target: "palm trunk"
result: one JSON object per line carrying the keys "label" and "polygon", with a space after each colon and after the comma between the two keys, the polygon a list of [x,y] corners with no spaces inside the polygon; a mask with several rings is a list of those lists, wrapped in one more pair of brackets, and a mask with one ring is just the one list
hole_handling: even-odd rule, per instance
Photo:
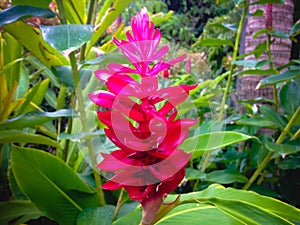
{"label": "palm trunk", "polygon": [[[273,100],[273,87],[269,87],[258,89],[256,89],[257,83],[264,77],[260,75],[243,75],[239,80],[237,88],[237,94],[239,100],[245,100],[254,99],[260,97],[267,98]],[[293,0],[286,0],[286,4],[272,4],[272,24],[275,30],[279,30],[283,31],[288,34],[290,31],[293,24],[293,17],[294,7]],[[267,35],[261,35],[254,39],[252,35],[262,28],[265,28],[265,17],[259,17],[249,16],[247,26],[246,24],[245,45],[245,53],[251,52],[258,44],[267,41]],[[289,62],[290,59],[292,43],[289,39],[275,38],[271,45],[271,54],[273,59],[274,67],[276,68],[285,64]],[[254,13],[258,9],[265,11],[267,5],[251,5],[249,8],[249,13]],[[264,53],[259,60],[269,59],[267,53]],[[244,59],[249,60],[255,59],[255,58],[252,54]],[[252,3],[258,0],[249,0],[251,4]]]}

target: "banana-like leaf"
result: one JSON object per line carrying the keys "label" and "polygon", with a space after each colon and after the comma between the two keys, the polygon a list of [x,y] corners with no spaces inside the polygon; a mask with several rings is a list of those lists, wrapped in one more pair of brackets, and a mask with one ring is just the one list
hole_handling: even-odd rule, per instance
{"label": "banana-like leaf", "polygon": [[86,207],[96,207],[99,201],[94,191],[68,166],[61,160],[53,155],[40,150],[14,147],[11,153],[11,165],[18,184],[23,193],[36,205],[38,209],[42,211],[44,215],[56,221],[60,224],[69,225],[74,225],[80,212]]}

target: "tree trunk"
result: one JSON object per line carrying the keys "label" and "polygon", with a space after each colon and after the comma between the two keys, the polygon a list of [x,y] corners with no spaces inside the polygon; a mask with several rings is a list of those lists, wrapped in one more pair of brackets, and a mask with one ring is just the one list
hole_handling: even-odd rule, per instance
{"label": "tree trunk", "polygon": [[[238,79],[237,90],[237,96],[239,100],[245,100],[254,99],[260,97],[267,98],[273,100],[273,87],[269,87],[258,89],[256,87],[258,83],[264,76],[258,75],[245,75]],[[290,31],[293,24],[293,17],[294,7],[293,0],[286,0],[286,4],[272,4],[272,24],[275,30],[285,31],[288,35]],[[252,52],[258,44],[267,41],[267,35],[261,35],[256,38],[253,38],[252,35],[262,28],[265,28],[265,20],[264,16],[260,17],[249,16],[248,21],[246,26],[245,43],[245,53]],[[292,42],[288,39],[275,38],[271,45],[271,52],[273,59],[274,67],[276,68],[285,64],[289,62],[290,59]],[[250,5],[249,9],[249,13],[254,13],[258,9],[262,9],[265,13],[266,5]],[[247,60],[255,60],[255,56],[251,55],[244,58]],[[268,59],[267,53],[264,53],[259,60]],[[257,1],[258,0],[249,0],[250,3]]]}

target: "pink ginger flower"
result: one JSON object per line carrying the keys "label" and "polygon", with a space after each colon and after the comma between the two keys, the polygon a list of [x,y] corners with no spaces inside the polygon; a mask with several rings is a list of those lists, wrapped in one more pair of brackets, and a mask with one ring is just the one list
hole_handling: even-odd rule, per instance
{"label": "pink ginger flower", "polygon": [[[95,72],[97,78],[106,83],[107,91],[101,90],[90,94],[89,98],[96,104],[106,110],[97,112],[99,120],[106,125],[105,132],[108,138],[119,148],[109,154],[102,154],[104,159],[97,165],[100,169],[114,174],[101,188],[111,190],[123,188],[127,191],[131,199],[139,201],[143,208],[143,224],[151,224],[165,196],[176,189],[184,177],[186,165],[191,156],[179,148],[187,136],[190,127],[198,122],[195,120],[180,118],[176,106],[187,100],[190,90],[194,89],[197,85],[191,86],[183,85],[164,88],[158,88],[158,73],[167,69],[176,62],[181,61],[183,56],[165,63],[160,58],[168,51],[168,47],[164,46],[157,51],[161,36],[159,29],[154,30],[154,24],[150,21],[146,10],[142,9],[131,21],[132,35],[128,31],[127,36],[128,40],[114,41],[136,69],[113,63],[108,65],[108,69],[99,70]],[[131,77],[131,73],[140,74],[140,80],[136,80]],[[154,60],[159,61],[151,66]]]}

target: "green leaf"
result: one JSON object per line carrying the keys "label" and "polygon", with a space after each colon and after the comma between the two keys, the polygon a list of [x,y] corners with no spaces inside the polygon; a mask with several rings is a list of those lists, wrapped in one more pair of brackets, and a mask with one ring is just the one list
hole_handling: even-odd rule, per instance
{"label": "green leaf", "polygon": [[57,118],[64,117],[69,117],[76,116],[76,113],[72,110],[62,109],[64,110],[60,110],[53,112],[40,112],[36,111],[24,114],[21,115],[12,119],[7,120],[4,122],[0,123],[0,130],[11,129],[19,129],[27,127],[34,127],[36,126],[55,119]]}
{"label": "green leaf", "polygon": [[251,126],[266,127],[275,127],[276,125],[275,123],[269,120],[259,117],[254,117],[252,118],[242,118],[237,121],[236,120],[236,124],[247,126]]}
{"label": "green leaf", "polygon": [[300,104],[300,79],[298,78],[299,79],[292,80],[281,88],[279,96],[280,96],[280,102],[281,106],[284,111],[284,113],[288,115],[289,118],[294,114],[297,108]]}
{"label": "green leaf", "polygon": [[27,133],[19,130],[12,129],[10,130],[0,130],[0,142],[1,144],[6,143],[32,143],[41,144],[49,146],[52,146],[57,148],[61,148],[61,145],[60,147],[59,143],[52,139],[42,135],[36,134]]}
{"label": "green leaf", "polygon": [[62,1],[64,8],[67,20],[70,24],[85,24],[87,19],[87,12],[86,8],[87,4],[86,0],[79,0],[81,1],[75,0],[64,0],[66,1]]}
{"label": "green leaf", "polygon": [[205,180],[222,184],[228,184],[236,182],[243,183],[247,182],[248,181],[247,177],[246,177],[237,171],[235,170],[230,169],[227,169],[223,170],[216,170],[211,172],[207,174]]}
{"label": "green leaf", "polygon": [[14,147],[11,153],[11,165],[18,184],[23,193],[48,217],[56,221],[60,224],[69,225],[74,225],[80,212],[86,207],[90,207],[97,206],[98,199],[94,191],[84,183],[76,173],[61,160],[53,155],[40,150],[24,148]]}
{"label": "green leaf", "polygon": [[225,39],[213,38],[209,38],[211,39],[203,39],[195,43],[194,46],[225,46],[223,45],[227,46],[231,46],[233,47],[234,45],[232,41]]}
{"label": "green leaf", "polygon": [[57,50],[49,45],[42,37],[41,32],[38,28],[29,25],[21,21],[18,21],[13,23],[7,24],[2,26],[5,31],[9,33],[23,45],[27,49],[36,57],[41,61],[47,66],[50,67],[52,66],[67,65],[69,64],[68,60]]}
{"label": "green leaf", "polygon": [[259,17],[264,15],[264,11],[260,9],[258,9],[253,13],[249,14],[249,16],[254,16]]}
{"label": "green leaf", "polygon": [[295,23],[297,24],[294,24],[290,32],[291,37],[292,36],[297,36],[295,35],[299,34],[300,30],[300,23]]}
{"label": "green leaf", "polygon": [[110,53],[108,54],[104,54],[97,57],[95,59],[84,61],[81,64],[81,66],[98,65],[105,66],[112,62],[117,62],[121,64],[127,64],[129,63],[128,59],[121,54],[115,53]]}
{"label": "green leaf", "polygon": [[90,39],[93,33],[93,25],[88,25],[70,24],[68,25],[64,24],[66,25],[48,26],[40,26],[43,38],[53,47],[60,51],[68,50],[69,51],[73,51],[79,48]]}
{"label": "green leaf", "polygon": [[237,61],[232,61],[233,64],[240,66],[251,68],[256,68],[256,64],[259,62],[255,60],[235,60]]}
{"label": "green leaf", "polygon": [[56,16],[56,14],[49,9],[33,7],[31,6],[26,6],[16,5],[18,6],[13,6],[0,12],[0,26],[4,25],[5,24],[13,23],[14,22],[27,17],[33,17],[31,16],[41,17],[52,18]]}
{"label": "green leaf", "polygon": [[186,204],[178,206],[161,219],[154,225],[174,225],[178,224],[185,225],[185,224],[192,225],[197,225],[201,224],[210,225],[223,224],[238,225],[242,225],[239,221],[227,215],[215,207],[207,204],[193,203],[189,203],[191,204]]}
{"label": "green leaf", "polygon": [[[68,87],[75,89],[74,85],[73,72],[71,67],[69,66],[56,66],[51,68],[53,72],[62,83]],[[81,88],[84,88],[88,83],[90,79],[91,75],[93,71],[91,69],[87,69],[83,68],[79,70],[80,84]]]}
{"label": "green leaf", "polygon": [[240,221],[244,224],[250,225],[269,224],[283,224],[290,225],[293,224],[287,221],[287,220],[283,218],[273,214],[274,213],[269,212],[263,208],[257,206],[240,200],[234,200],[224,199],[216,197],[213,197],[205,199],[199,201],[201,202],[213,204],[217,208],[232,217]]}
{"label": "green leaf", "polygon": [[106,205],[102,207],[93,207],[84,208],[82,212],[79,214],[76,225],[107,225],[112,223],[112,221],[115,209],[115,206],[110,205]]}
{"label": "green leaf", "polygon": [[142,218],[142,210],[141,206],[138,206],[136,209],[122,217],[113,222],[112,225],[135,225],[139,224]]}
{"label": "green leaf", "polygon": [[244,74],[249,75],[267,75],[274,74],[276,71],[273,69],[250,69],[246,70],[243,70],[236,73],[233,75],[235,76],[246,75]]}
{"label": "green leaf", "polygon": [[36,219],[43,215],[40,210],[37,209],[30,201],[26,200],[10,200],[12,201],[0,202],[0,224],[6,225],[4,224],[17,225],[22,224],[32,219]]}
{"label": "green leaf", "polygon": [[271,85],[282,82],[287,82],[291,80],[291,79],[300,78],[300,70],[290,70],[283,72],[284,73],[269,76],[261,80],[258,85],[257,88],[259,88]]}
{"label": "green leaf", "polygon": [[277,30],[273,30],[275,31],[271,32],[271,36],[278,38],[288,39],[289,37],[290,36],[283,31]]}
{"label": "green leaf", "polygon": [[251,36],[254,38],[256,38],[262,34],[264,34],[268,33],[268,30],[265,28],[263,28],[259,30]]}
{"label": "green leaf", "polygon": [[90,40],[87,47],[87,52],[89,52],[89,51],[94,44],[98,41],[101,36],[106,30],[115,20],[120,13],[133,1],[131,0],[115,0],[117,1],[113,1],[113,5],[111,6],[110,7],[114,10],[109,10],[108,9],[107,14],[103,20],[97,27]]}
{"label": "green leaf", "polygon": [[284,157],[289,154],[293,154],[298,152],[300,151],[300,147],[299,145],[283,144],[279,144],[272,142],[267,142],[266,144],[265,142],[265,147],[269,150],[277,153],[283,156]]}
{"label": "green leaf", "polygon": [[24,5],[36,7],[43,8],[48,8],[52,0],[38,0],[40,1],[32,0],[12,0],[12,4],[15,5]]}
{"label": "green leaf", "polygon": [[32,104],[31,106],[32,103],[37,106],[39,106],[42,102],[43,100],[50,83],[50,79],[48,78],[40,82],[36,83],[39,85],[36,85],[26,93],[25,98],[25,100],[17,111],[18,114],[25,113],[33,111],[37,110],[36,109]]}
{"label": "green leaf", "polygon": [[206,174],[202,172],[199,170],[198,170],[191,168],[187,168],[186,171],[185,179],[190,180],[205,179],[206,175]]}
{"label": "green leaf", "polygon": [[260,4],[269,4],[267,3],[274,4],[281,4],[285,3],[285,0],[258,0],[258,1],[251,3],[251,5]]}
{"label": "green leaf", "polygon": [[271,108],[266,105],[262,105],[261,107],[261,111],[263,115],[264,118],[274,123],[275,124],[282,130],[284,129],[287,123],[287,122],[278,112]]}
{"label": "green leaf", "polygon": [[[284,202],[278,200],[274,198],[263,196],[251,191],[239,190],[232,188],[225,188],[222,186],[217,184],[213,184],[206,189],[202,191],[185,194],[181,194],[181,200],[183,201],[191,199],[196,199],[216,197],[216,198],[224,200],[232,200],[236,201],[237,208],[239,204],[238,201],[242,202],[258,207],[267,211],[273,214],[292,221],[300,222],[300,210],[295,207]],[[177,199],[177,195],[173,196],[169,196],[167,200]],[[250,217],[253,214],[251,213],[247,215]],[[261,223],[264,224],[269,224],[267,223]],[[276,224],[281,224],[280,222]]]}
{"label": "green leaf", "polygon": [[240,142],[245,141],[254,137],[243,134],[238,132],[226,131],[218,131],[220,132],[215,132],[203,134],[186,139],[186,140],[179,148],[183,149],[184,151],[189,153],[195,151],[210,151],[230,145]]}

